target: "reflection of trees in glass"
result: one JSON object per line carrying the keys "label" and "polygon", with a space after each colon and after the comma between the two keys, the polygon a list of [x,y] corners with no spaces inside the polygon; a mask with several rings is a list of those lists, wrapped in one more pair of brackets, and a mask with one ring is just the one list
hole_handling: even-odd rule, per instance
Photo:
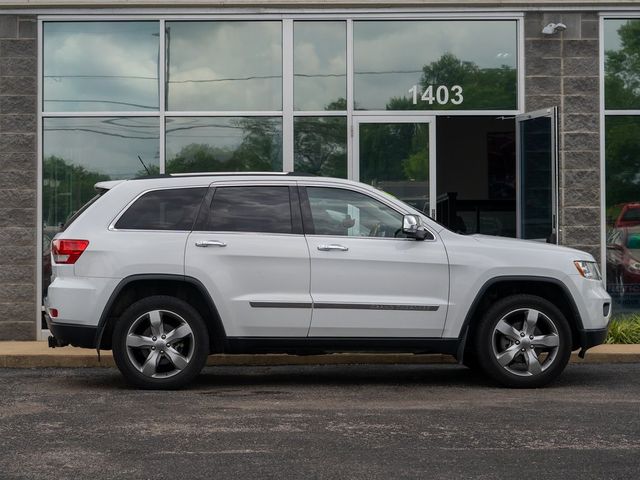
{"label": "reflection of trees in glass", "polygon": [[428,124],[404,123],[366,124],[360,126],[360,179],[368,183],[376,184],[380,181],[391,180],[399,180],[424,181],[428,180]]}
{"label": "reflection of trees in glass", "polygon": [[345,117],[297,117],[294,123],[294,149],[295,165],[294,170],[298,172],[304,172],[322,176],[347,178],[347,123]]}
{"label": "reflection of trees in glass", "polygon": [[607,217],[614,218],[616,206],[626,203],[640,200],[640,117],[626,116],[608,116],[606,120],[606,131],[605,135],[606,141],[606,185]]}
{"label": "reflection of trees in glass", "polygon": [[517,73],[515,68],[505,65],[499,68],[480,68],[473,62],[461,60],[451,53],[445,53],[437,60],[423,67],[420,83],[421,93],[430,85],[436,86],[444,85],[450,88],[455,85],[460,85],[463,89],[464,102],[457,106],[450,102],[441,106],[435,100],[432,106],[418,98],[418,104],[414,105],[410,96],[392,98],[387,105],[386,110],[448,110],[471,109],[477,110],[484,109],[517,109]]}
{"label": "reflection of trees in glass", "polygon": [[53,155],[45,158],[43,164],[43,223],[48,226],[57,227],[64,223],[70,216],[95,195],[94,185],[98,182],[110,180],[110,176],[94,171],[88,171],[84,167],[69,163],[64,159]]}
{"label": "reflection of trees in glass", "polygon": [[605,99],[607,108],[638,108],[640,104],[640,21],[626,21],[617,31],[622,46],[617,50],[606,50],[605,55]]}
{"label": "reflection of trees in glass", "polygon": [[282,152],[280,127],[278,123],[265,120],[258,118],[243,118],[233,123],[236,127],[242,129],[243,137],[239,146],[235,147],[224,146],[220,147],[211,144],[193,143],[185,146],[174,156],[167,160],[166,169],[168,173],[252,171],[279,171],[282,167]]}

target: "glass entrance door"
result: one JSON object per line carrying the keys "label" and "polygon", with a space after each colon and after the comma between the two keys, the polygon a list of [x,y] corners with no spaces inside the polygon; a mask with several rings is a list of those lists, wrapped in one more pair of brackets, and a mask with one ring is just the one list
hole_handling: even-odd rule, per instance
{"label": "glass entrance door", "polygon": [[371,185],[385,191],[431,216],[435,217],[436,192],[435,183],[435,124],[434,117],[416,116],[354,116],[353,135],[353,159],[351,178]]}
{"label": "glass entrance door", "polygon": [[517,237],[522,238],[557,243],[558,220],[557,215],[557,181],[558,177],[557,160],[557,107],[550,108],[516,116],[516,126],[517,182],[518,186],[517,203]]}

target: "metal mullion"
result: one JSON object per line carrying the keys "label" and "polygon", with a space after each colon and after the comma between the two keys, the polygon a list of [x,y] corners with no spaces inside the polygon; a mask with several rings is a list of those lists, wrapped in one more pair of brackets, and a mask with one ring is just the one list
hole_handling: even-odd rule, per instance
{"label": "metal mullion", "polygon": [[314,111],[294,111],[293,114],[296,117],[315,117],[336,116],[345,117],[349,113],[345,110],[341,110],[337,111],[338,110]]}
{"label": "metal mullion", "polygon": [[163,113],[167,117],[261,117],[259,116],[268,117],[279,117],[283,115],[283,111],[167,111]]}
{"label": "metal mullion", "polygon": [[526,110],[525,99],[525,48],[524,17],[516,19],[517,36],[516,34],[517,48],[517,63],[516,61],[517,69],[517,101],[518,113],[522,113]]}
{"label": "metal mullion", "polygon": [[353,19],[346,19],[346,88],[347,118],[347,160],[348,164],[347,173],[348,179],[354,180],[357,174],[355,164],[357,160],[354,155],[359,151],[356,147],[354,150],[354,142],[358,141],[358,137],[354,131],[356,127],[353,122],[354,102],[354,75],[353,52]]}
{"label": "metal mullion", "polygon": [[[607,267],[606,229],[606,165],[605,150],[606,146],[605,127],[606,115],[611,115],[610,111],[605,110],[605,88],[604,81],[605,69],[604,31],[603,33],[605,17],[600,16],[598,20],[599,26],[599,123],[599,145],[600,149],[599,154],[600,182],[600,270],[602,273],[602,281],[605,286],[607,285]],[[635,111],[640,115],[640,110]]]}
{"label": "metal mullion", "polygon": [[43,21],[38,18],[37,25],[37,125],[37,175],[36,196],[37,200],[36,213],[36,219],[37,223],[36,227],[36,289],[36,340],[45,340],[49,335],[49,331],[42,328],[42,317],[43,291],[42,286],[43,268],[42,264],[43,250],[42,242],[43,234],[43,185],[43,117],[42,113],[43,109]]}
{"label": "metal mullion", "polygon": [[158,72],[159,111],[159,170],[160,174],[164,174],[166,169],[166,126],[165,122],[166,100],[165,94],[166,92],[166,70],[168,66],[166,64],[166,40],[165,19],[159,20],[159,49]]}
{"label": "metal mullion", "polygon": [[610,116],[629,116],[640,115],[640,110],[636,109],[625,110],[613,109],[610,110],[604,109],[604,90],[601,97],[602,99],[602,109],[605,115]]}
{"label": "metal mullion", "polygon": [[414,115],[435,116],[512,116],[519,115],[519,110],[353,110],[353,116],[410,116]]}
{"label": "metal mullion", "polygon": [[282,123],[282,138],[283,146],[282,150],[283,158],[283,171],[294,171],[294,121],[293,117],[294,103],[294,25],[293,20],[289,19],[282,20]]}
{"label": "metal mullion", "polygon": [[42,117],[156,117],[160,115],[159,111],[156,110],[152,111],[98,111],[84,112],[80,111],[72,112],[42,112]]}

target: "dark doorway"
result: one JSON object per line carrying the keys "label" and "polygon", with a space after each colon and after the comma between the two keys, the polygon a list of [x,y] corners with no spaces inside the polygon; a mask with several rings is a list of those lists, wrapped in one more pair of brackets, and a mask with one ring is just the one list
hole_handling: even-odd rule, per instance
{"label": "dark doorway", "polygon": [[436,126],[437,172],[437,217],[440,222],[456,232],[470,234],[477,233],[510,237],[516,237],[516,154],[515,123],[513,118],[481,116],[452,116],[450,117],[438,117]]}

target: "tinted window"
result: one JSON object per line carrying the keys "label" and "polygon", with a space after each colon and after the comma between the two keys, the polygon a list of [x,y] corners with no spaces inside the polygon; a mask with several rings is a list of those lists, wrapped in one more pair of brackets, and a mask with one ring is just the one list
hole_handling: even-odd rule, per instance
{"label": "tinted window", "polygon": [[122,216],[114,226],[118,229],[157,230],[171,230],[184,231],[191,230],[200,205],[207,188],[170,189],[153,191],[142,195]]}
{"label": "tinted window", "polygon": [[289,195],[289,188],[285,186],[266,186],[262,187],[222,187],[216,189],[213,200],[208,225],[208,230],[215,231],[227,231],[273,233],[292,233],[292,219]]}
{"label": "tinted window", "polygon": [[315,234],[322,235],[334,235],[356,237],[404,237],[402,230],[402,215],[380,202],[366,195],[348,190],[331,188],[309,187],[307,189]]}

